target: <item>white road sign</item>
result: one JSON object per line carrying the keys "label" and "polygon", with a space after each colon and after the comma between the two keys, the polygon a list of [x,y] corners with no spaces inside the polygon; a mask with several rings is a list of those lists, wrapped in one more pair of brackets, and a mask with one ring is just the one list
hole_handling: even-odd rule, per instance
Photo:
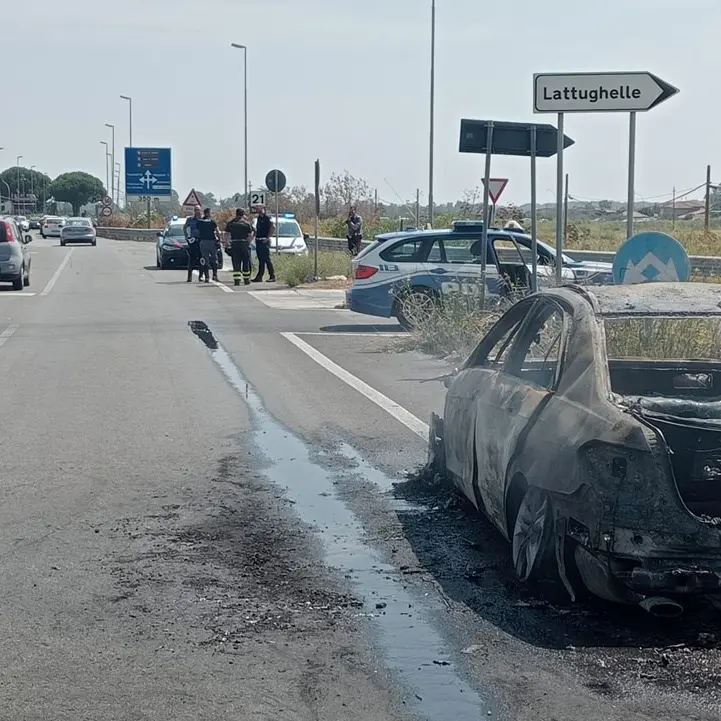
{"label": "white road sign", "polygon": [[534,113],[605,112],[637,112],[649,110],[679,92],[678,89],[649,72],[534,74]]}
{"label": "white road sign", "polygon": [[266,206],[266,195],[264,191],[250,191],[250,202],[249,204],[251,207],[256,206]]}

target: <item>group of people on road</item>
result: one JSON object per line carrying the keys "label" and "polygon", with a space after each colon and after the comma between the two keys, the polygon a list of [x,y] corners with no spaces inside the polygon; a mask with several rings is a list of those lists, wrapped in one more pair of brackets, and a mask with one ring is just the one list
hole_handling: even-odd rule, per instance
{"label": "group of people on road", "polygon": [[[193,271],[198,270],[200,282],[218,281],[218,255],[223,247],[232,260],[234,285],[238,286],[243,282],[246,286],[253,282],[262,282],[267,268],[268,276],[267,282],[275,282],[275,271],[271,258],[271,239],[275,231],[273,222],[267,214],[264,206],[259,206],[254,229],[251,221],[243,208],[238,208],[225,228],[225,238],[221,238],[221,234],[216,221],[212,218],[210,209],[206,208],[201,212],[200,206],[195,206],[194,215],[186,219],[184,230],[187,241],[188,263],[187,282],[191,282]],[[256,253],[258,261],[258,271],[255,277],[251,278],[252,273],[251,242],[255,239]]]}

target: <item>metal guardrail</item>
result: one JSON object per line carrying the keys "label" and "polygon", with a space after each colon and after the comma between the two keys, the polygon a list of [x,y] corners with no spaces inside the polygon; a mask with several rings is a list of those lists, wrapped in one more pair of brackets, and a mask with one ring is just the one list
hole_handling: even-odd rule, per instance
{"label": "metal guardrail", "polygon": [[[141,242],[155,242],[157,234],[162,229],[111,228],[99,227],[97,233],[99,237],[117,240]],[[693,273],[699,275],[721,275],[721,257],[709,256],[690,256]],[[583,260],[613,263],[614,252],[579,250],[569,250],[564,253],[575,260]],[[343,250],[347,249],[346,239],[319,237],[319,250]],[[308,240],[309,249],[313,247],[314,238]]]}

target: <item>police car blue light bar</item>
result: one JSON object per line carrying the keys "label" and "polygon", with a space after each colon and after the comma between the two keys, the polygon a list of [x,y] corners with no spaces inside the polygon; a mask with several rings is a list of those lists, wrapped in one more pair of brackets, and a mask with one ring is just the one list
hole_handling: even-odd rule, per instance
{"label": "police car blue light bar", "polygon": [[284,213],[281,215],[285,218],[293,219],[295,217],[294,213]]}

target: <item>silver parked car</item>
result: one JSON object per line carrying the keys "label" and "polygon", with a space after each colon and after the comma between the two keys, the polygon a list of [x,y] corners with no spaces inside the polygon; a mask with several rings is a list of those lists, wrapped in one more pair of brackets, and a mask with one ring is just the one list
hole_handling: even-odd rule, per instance
{"label": "silver parked car", "polygon": [[60,233],[60,245],[64,246],[69,243],[88,243],[94,246],[97,244],[96,235],[96,231],[90,219],[86,217],[75,217],[73,218],[68,218],[66,222],[62,227]]}
{"label": "silver parked car", "polygon": [[21,290],[30,284],[30,278],[31,258],[28,245],[32,240],[32,235],[23,235],[18,224],[12,217],[0,218],[0,282],[11,282],[14,290]]}

